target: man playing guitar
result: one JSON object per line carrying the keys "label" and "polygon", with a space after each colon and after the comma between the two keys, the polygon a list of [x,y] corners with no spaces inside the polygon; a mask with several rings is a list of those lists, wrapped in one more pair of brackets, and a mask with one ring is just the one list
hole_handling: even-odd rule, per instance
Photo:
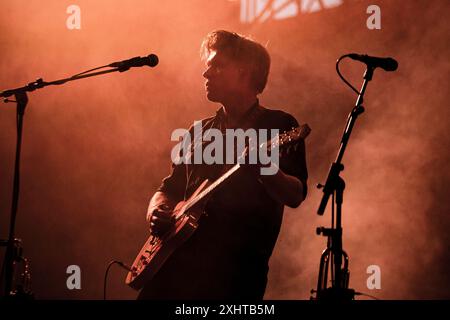
{"label": "man playing guitar", "polygon": [[[284,205],[295,208],[301,204],[307,193],[307,172],[304,141],[300,141],[294,151],[280,158],[277,173],[270,175],[261,175],[258,165],[247,164],[207,199],[203,209],[205,213],[198,222],[198,228],[165,262],[152,278],[146,282],[139,295],[139,299],[263,299],[267,281],[268,263],[278,236],[282,220]],[[202,55],[206,62],[206,70],[203,74],[208,100],[222,105],[215,115],[202,121],[202,129],[215,128],[223,132],[227,129],[278,129],[283,132],[299,126],[294,117],[282,111],[268,109],[260,106],[257,96],[265,89],[270,67],[270,56],[262,45],[246,37],[219,29],[207,35],[202,44]],[[152,235],[160,238],[175,224],[173,210],[177,203],[190,197],[200,182],[206,179],[213,181],[223,174],[226,164],[172,164],[172,169],[150,201],[147,217]]]}

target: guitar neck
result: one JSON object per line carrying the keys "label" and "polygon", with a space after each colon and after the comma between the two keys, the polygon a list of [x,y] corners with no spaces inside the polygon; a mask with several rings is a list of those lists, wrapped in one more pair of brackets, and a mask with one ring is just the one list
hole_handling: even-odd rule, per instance
{"label": "guitar neck", "polygon": [[200,201],[210,194],[230,177],[240,168],[240,164],[238,163],[237,163],[213,183],[210,185],[196,196],[193,198],[188,200],[188,201],[185,206],[185,210],[186,210],[192,207]]}
{"label": "guitar neck", "polygon": [[[278,135],[274,138],[258,146],[257,148],[265,148],[269,150],[280,147],[284,148],[294,144],[301,140],[306,138],[309,134],[311,130],[307,124],[304,124],[280,135]],[[185,211],[192,207],[211,193],[237,171],[241,167],[239,162],[232,167],[217,180],[195,196],[185,202]],[[247,146],[244,152],[247,152]],[[240,156],[244,158],[244,155]]]}

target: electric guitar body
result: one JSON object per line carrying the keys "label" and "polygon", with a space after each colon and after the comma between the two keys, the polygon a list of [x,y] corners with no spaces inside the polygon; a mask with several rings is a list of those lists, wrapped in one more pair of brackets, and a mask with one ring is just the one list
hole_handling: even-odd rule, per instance
{"label": "electric guitar body", "polygon": [[166,233],[163,237],[159,238],[151,235],[147,240],[134,261],[131,269],[126,278],[126,284],[135,289],[140,289],[144,286],[145,282],[153,278],[153,277],[175,250],[188,240],[198,227],[198,222],[204,212],[203,204],[197,203],[191,207],[189,206],[190,200],[195,198],[200,192],[204,190],[208,183],[206,179],[196,190],[192,196],[186,201],[182,201],[177,204],[173,212],[175,216],[175,224],[173,228]]}

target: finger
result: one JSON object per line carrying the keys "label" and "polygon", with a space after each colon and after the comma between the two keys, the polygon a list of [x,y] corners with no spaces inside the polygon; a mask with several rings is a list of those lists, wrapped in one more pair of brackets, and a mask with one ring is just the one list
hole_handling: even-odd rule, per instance
{"label": "finger", "polygon": [[151,212],[151,215],[159,214],[167,212],[171,212],[170,211],[167,206],[156,206],[158,207],[154,207]]}
{"label": "finger", "polygon": [[172,211],[168,210],[160,209],[156,209],[154,212],[154,214],[165,215],[171,214]]}
{"label": "finger", "polygon": [[151,221],[152,222],[159,225],[166,225],[171,223],[172,219],[169,217],[162,217],[152,216]]}
{"label": "finger", "polygon": [[160,237],[167,231],[166,228],[163,228],[160,226],[153,225],[150,229],[150,234],[157,237]]}
{"label": "finger", "polygon": [[150,227],[151,231],[153,231],[155,233],[160,233],[161,231],[161,230],[165,229],[165,224],[157,223],[152,223],[154,222],[150,223]]}
{"label": "finger", "polygon": [[160,204],[162,205],[158,205],[155,209],[157,211],[170,211],[170,207],[169,206],[165,204]]}
{"label": "finger", "polygon": [[157,217],[163,219],[170,219],[171,213],[172,212],[162,211],[156,211],[153,213],[153,217]]}

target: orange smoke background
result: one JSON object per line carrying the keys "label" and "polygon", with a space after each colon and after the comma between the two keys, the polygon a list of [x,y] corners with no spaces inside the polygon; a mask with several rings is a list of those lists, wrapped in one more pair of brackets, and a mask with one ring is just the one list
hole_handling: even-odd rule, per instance
{"label": "orange smoke background", "polygon": [[[176,128],[186,128],[195,120],[211,115],[219,106],[207,101],[204,92],[199,47],[203,36],[213,29],[226,29],[249,35],[266,45],[272,57],[272,67],[267,88],[260,98],[263,105],[290,112],[301,122],[306,122],[314,129],[306,141],[310,191],[307,199],[298,209],[286,209],[282,229],[270,263],[269,281],[265,299],[308,299],[312,288],[316,287],[320,254],[327,240],[315,234],[315,227],[330,225],[330,211],[319,217],[316,212],[322,193],[313,186],[323,181],[336,154],[346,118],[357,97],[335,74],[335,61],[340,55],[352,52],[394,57],[399,63],[398,71],[389,73],[377,68],[365,96],[365,111],[357,122],[344,158],[345,170],[342,175],[346,182],[343,211],[344,248],[350,257],[350,287],[383,299],[450,299],[450,205],[448,198],[450,152],[448,87],[449,75],[449,25],[445,12],[450,12],[447,0],[375,1],[381,9],[381,30],[369,30],[366,26],[368,1],[345,0],[341,6],[308,14],[304,13],[290,19],[244,24],[239,21],[240,2],[223,0],[159,1],[132,0],[127,2],[111,1],[1,0],[3,17],[0,21],[0,90],[22,86],[40,77],[51,81],[118,60],[155,53],[160,57],[160,64],[152,69],[145,67],[50,87],[30,93],[24,124],[21,172],[21,190],[16,235],[23,240],[24,253],[31,261],[33,289],[38,299],[98,299],[102,297],[104,271],[109,260],[116,259],[131,263],[149,233],[145,220],[148,200],[169,170],[171,149],[170,134]],[[15,103],[0,104],[0,238],[7,238],[11,200],[15,143]],[[134,299],[137,293],[124,284],[125,271],[115,266],[109,276],[108,297],[112,299]],[[364,66],[357,62],[344,60],[341,70],[358,89],[361,85]],[[81,7],[81,31],[66,28],[67,8],[71,3]],[[81,267],[81,290],[68,290],[66,269],[70,264]],[[370,264],[381,267],[381,289],[369,290],[366,284]]]}

